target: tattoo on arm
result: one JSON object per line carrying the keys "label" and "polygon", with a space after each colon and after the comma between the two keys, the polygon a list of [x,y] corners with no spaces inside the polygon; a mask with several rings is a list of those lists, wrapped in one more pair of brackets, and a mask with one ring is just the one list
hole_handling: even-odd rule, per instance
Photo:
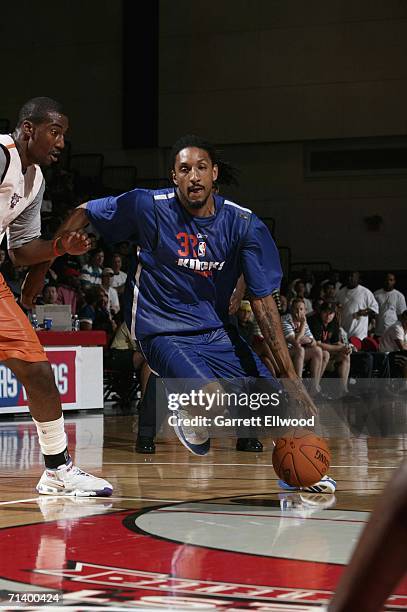
{"label": "tattoo on arm", "polygon": [[280,317],[273,296],[267,296],[263,298],[253,298],[251,301],[253,311],[261,331],[266,343],[270,349],[283,376],[287,376],[291,377],[295,373],[291,359],[282,329]]}

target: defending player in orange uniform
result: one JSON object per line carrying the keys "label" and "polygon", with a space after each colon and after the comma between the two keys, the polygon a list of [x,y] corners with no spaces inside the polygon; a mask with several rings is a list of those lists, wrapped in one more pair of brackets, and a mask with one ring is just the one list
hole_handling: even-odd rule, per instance
{"label": "defending player in orange uniform", "polygon": [[[68,120],[60,104],[50,98],[40,97],[28,101],[20,110],[17,126],[12,135],[0,135],[0,242],[6,232],[10,257],[16,265],[31,265],[50,260],[65,253],[78,255],[86,252],[90,246],[86,234],[75,232],[67,233],[50,242],[40,239],[41,229],[40,211],[45,182],[39,164],[47,166],[57,161],[64,146],[64,135],[68,127]],[[107,496],[112,494],[112,486],[106,481],[86,473],[73,466],[68,450],[60,399],[51,368],[43,349],[26,316],[16,303],[11,292],[0,273],[0,360],[11,369],[26,389],[30,411],[37,428],[41,450],[44,456],[46,468],[37,486],[38,493],[57,495]]]}

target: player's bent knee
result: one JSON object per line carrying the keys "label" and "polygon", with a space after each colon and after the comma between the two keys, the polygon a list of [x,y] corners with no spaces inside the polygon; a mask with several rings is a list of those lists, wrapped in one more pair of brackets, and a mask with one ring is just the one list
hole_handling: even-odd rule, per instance
{"label": "player's bent knee", "polygon": [[24,382],[28,395],[37,392],[45,393],[49,396],[54,393],[58,393],[56,387],[55,380],[51,366],[48,361],[31,363],[30,366],[27,378]]}

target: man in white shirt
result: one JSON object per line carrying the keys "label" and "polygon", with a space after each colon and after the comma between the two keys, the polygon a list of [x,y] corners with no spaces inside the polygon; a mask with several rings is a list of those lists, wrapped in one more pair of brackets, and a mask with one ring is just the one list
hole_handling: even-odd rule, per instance
{"label": "man in white shirt", "polygon": [[116,253],[112,257],[112,267],[114,274],[112,281],[112,287],[115,288],[118,293],[123,293],[125,284],[127,279],[127,274],[121,270],[122,264],[122,258],[120,254]]}
{"label": "man in white shirt", "polygon": [[386,330],[380,339],[380,352],[392,352],[396,351],[407,350],[407,309],[400,315],[400,321],[397,321]]}
{"label": "man in white shirt", "polygon": [[389,327],[380,338],[380,351],[385,352],[389,352],[388,359],[390,370],[390,378],[397,378],[404,379],[400,384],[395,387],[400,392],[405,395],[407,394],[407,309],[400,315],[400,320]]}
{"label": "man in white shirt", "polygon": [[117,314],[120,309],[120,305],[117,291],[112,285],[112,281],[114,273],[112,268],[104,268],[102,272],[102,286],[108,296],[108,310],[113,314]]}
{"label": "man in white shirt", "polygon": [[393,273],[387,273],[385,277],[383,288],[376,291],[374,295],[379,307],[379,312],[376,321],[376,335],[382,336],[387,329],[395,323],[397,322],[398,318],[407,308],[405,298],[403,294],[395,288],[396,278]]}
{"label": "man in white shirt", "polygon": [[342,307],[341,320],[341,325],[347,333],[349,338],[355,337],[363,341],[368,335],[368,327],[369,317],[379,313],[379,306],[372,292],[365,287],[359,284],[359,272],[354,271],[349,273],[347,285],[339,290],[337,298]]}

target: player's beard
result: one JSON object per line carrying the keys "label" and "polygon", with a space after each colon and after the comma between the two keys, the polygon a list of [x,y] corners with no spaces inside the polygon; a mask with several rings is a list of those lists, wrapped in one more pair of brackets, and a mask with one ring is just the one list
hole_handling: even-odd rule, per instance
{"label": "player's beard", "polygon": [[198,210],[204,207],[206,204],[209,196],[203,200],[198,201],[194,200],[195,201],[188,200],[188,208],[190,208],[194,210]]}
{"label": "player's beard", "polygon": [[203,199],[195,200],[190,200],[187,196],[183,195],[179,190],[178,192],[178,196],[181,201],[187,209],[194,210],[200,210],[206,205],[211,194],[209,193],[202,198]]}

